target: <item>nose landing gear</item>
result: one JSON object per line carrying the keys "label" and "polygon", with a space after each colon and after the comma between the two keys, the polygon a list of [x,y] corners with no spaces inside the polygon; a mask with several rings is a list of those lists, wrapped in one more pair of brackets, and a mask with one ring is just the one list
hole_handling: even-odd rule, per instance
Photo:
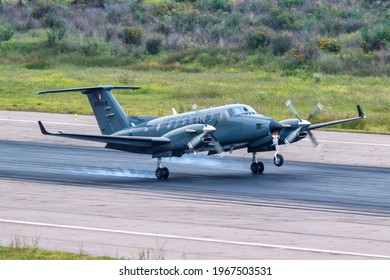
{"label": "nose landing gear", "polygon": [[279,167],[283,165],[284,161],[283,155],[279,154],[279,149],[280,149],[279,145],[279,141],[280,135],[279,131],[276,131],[272,133],[272,138],[273,136],[272,142],[273,140],[273,146],[275,146],[276,154],[275,152],[274,158],[274,162],[275,166]]}
{"label": "nose landing gear", "polygon": [[277,153],[276,153],[274,157],[274,162],[275,166],[278,166],[279,167],[283,165],[284,161],[284,159],[282,155]]}

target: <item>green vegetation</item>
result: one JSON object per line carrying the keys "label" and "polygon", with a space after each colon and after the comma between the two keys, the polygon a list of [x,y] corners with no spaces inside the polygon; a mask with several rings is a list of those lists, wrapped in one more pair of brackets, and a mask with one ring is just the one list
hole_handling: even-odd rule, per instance
{"label": "green vegetation", "polygon": [[9,243],[7,247],[0,246],[0,260],[109,260],[114,258],[104,257],[94,257],[87,255],[82,252],[82,248],[80,249],[80,253],[78,254],[56,251],[48,251],[42,250],[38,248],[39,244],[39,237],[32,238],[30,243],[29,241],[16,234]]}
{"label": "green vegetation", "polygon": [[175,107],[178,112],[189,111],[192,104],[197,103],[201,109],[228,103],[244,103],[252,105],[259,113],[273,117],[279,120],[293,117],[284,104],[286,100],[291,99],[303,117],[308,116],[318,101],[326,107],[313,121],[318,122],[357,115],[355,104],[359,103],[369,117],[365,120],[342,125],[341,128],[362,131],[385,133],[390,131],[390,117],[388,110],[390,103],[390,77],[362,77],[326,75],[318,73],[310,75],[304,72],[297,72],[293,75],[283,76],[279,74],[262,71],[243,72],[233,68],[224,71],[210,70],[199,73],[188,73],[173,69],[169,71],[138,71],[121,68],[103,68],[63,67],[52,69],[39,69],[31,70],[21,66],[4,66],[0,67],[0,110],[21,110],[86,114],[92,114],[87,98],[79,93],[66,93],[40,96],[31,93],[46,89],[87,86],[103,84],[124,85],[140,85],[142,90],[128,92],[116,91],[115,95],[128,115],[155,115],[159,116],[171,114],[171,108]]}
{"label": "green vegetation", "polygon": [[259,112],[279,120],[293,117],[283,104],[291,98],[302,116],[308,115],[317,102],[321,102],[326,108],[314,121],[323,121],[355,115],[355,103],[361,104],[369,118],[364,121],[342,125],[341,129],[385,133],[390,133],[389,99],[390,71],[390,2],[364,0],[348,1],[270,0],[141,0],[134,1],[92,0],[77,0],[0,1],[0,110],[27,110],[85,114],[92,114],[86,97],[79,94],[64,94],[36,97],[32,92],[48,89],[106,84],[143,86],[140,91],[128,93],[122,92],[115,93],[129,115],[166,115],[173,106],[180,112],[188,110],[193,103],[198,103],[200,108],[238,102],[250,104]]}
{"label": "green vegetation", "polygon": [[52,252],[50,251],[46,251],[38,249],[30,249],[28,248],[18,249],[6,247],[0,247],[0,260],[113,260],[113,258],[105,257],[94,257],[83,254],[76,254],[57,251]]}
{"label": "green vegetation", "polygon": [[94,0],[72,1],[60,0],[12,1],[1,1],[0,36],[0,58],[2,62],[51,67],[65,64],[69,65],[111,67],[115,66],[144,67],[151,62],[163,69],[170,69],[173,64],[184,71],[201,71],[205,68],[228,68],[234,66],[246,71],[261,70],[274,73],[301,70],[312,73],[341,74],[364,76],[390,76],[389,58],[390,24],[390,2],[365,0],[349,1],[267,0],[140,0],[134,1]]}
{"label": "green vegetation", "polygon": [[[6,247],[0,245],[0,260],[111,260],[120,259],[104,256],[91,256],[83,252],[82,245],[80,243],[80,251],[78,254],[58,251],[48,251],[39,249],[39,243],[40,239],[38,236],[32,238],[30,242],[24,238],[18,235],[15,235]],[[144,260],[165,260],[164,256],[165,252],[164,247],[157,244],[156,248],[141,249],[133,259]],[[183,252],[183,258],[186,256]]]}

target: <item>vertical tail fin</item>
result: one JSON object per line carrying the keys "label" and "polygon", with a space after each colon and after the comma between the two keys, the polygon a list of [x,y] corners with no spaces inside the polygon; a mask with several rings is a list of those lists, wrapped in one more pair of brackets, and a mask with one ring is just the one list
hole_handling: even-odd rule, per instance
{"label": "vertical tail fin", "polygon": [[96,86],[98,87],[75,88],[67,89],[53,90],[38,92],[38,94],[42,94],[64,92],[72,92],[79,91],[82,93],[87,95],[95,116],[98,124],[103,135],[109,135],[129,127],[129,122],[127,116],[113,95],[112,96],[111,90],[120,89],[128,89],[135,90],[141,87],[131,87],[125,86],[121,87],[107,86]]}

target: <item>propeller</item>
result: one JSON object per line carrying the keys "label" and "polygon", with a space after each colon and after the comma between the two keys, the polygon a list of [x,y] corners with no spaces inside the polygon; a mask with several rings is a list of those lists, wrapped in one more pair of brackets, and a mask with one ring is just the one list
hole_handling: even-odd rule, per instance
{"label": "propeller", "polygon": [[316,139],[311,131],[306,129],[311,125],[310,120],[313,118],[320,112],[323,110],[323,107],[319,102],[309,116],[307,120],[304,120],[300,117],[298,112],[293,105],[291,100],[286,101],[286,105],[297,118],[299,120],[298,125],[298,127],[289,134],[287,136],[284,141],[286,144],[290,144],[299,134],[301,132],[306,132],[316,150],[320,150],[321,146]]}
{"label": "propeller", "polygon": [[208,136],[211,140],[211,142],[215,148],[215,149],[221,158],[224,154],[224,150],[223,147],[213,134],[216,130],[215,126],[222,120],[226,118],[225,117],[221,115],[221,118],[216,120],[216,122],[212,125],[208,125],[200,113],[197,104],[192,104],[191,109],[197,113],[200,124],[201,123],[205,126],[203,130],[205,132],[195,137],[191,140],[188,142],[188,146],[191,150],[192,149],[201,143],[202,139]]}

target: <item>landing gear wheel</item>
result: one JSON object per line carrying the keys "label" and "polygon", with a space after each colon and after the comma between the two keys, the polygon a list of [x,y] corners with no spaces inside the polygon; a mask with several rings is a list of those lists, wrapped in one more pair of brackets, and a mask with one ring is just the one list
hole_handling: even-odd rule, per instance
{"label": "landing gear wheel", "polygon": [[258,171],[256,171],[260,174],[264,172],[264,164],[262,162],[258,162],[257,164],[258,168]]}
{"label": "landing gear wheel", "polygon": [[156,175],[157,179],[162,179],[163,177],[163,172],[162,168],[157,168],[155,172],[155,177]]}
{"label": "landing gear wheel", "polygon": [[274,158],[274,164],[279,167],[283,165],[284,161],[284,159],[282,155],[280,154],[276,154]]}
{"label": "landing gear wheel", "polygon": [[167,167],[163,167],[162,170],[164,180],[165,178],[166,180],[169,176],[169,169]]}
{"label": "landing gear wheel", "polygon": [[264,169],[264,164],[261,162],[255,162],[251,164],[251,169],[252,173],[256,174],[257,173],[261,173],[259,174],[263,173]]}
{"label": "landing gear wheel", "polygon": [[258,167],[257,163],[252,163],[250,167],[252,172],[252,173],[256,174],[258,171]]}
{"label": "landing gear wheel", "polygon": [[166,167],[162,167],[164,168],[157,168],[155,172],[155,174],[158,180],[159,179],[167,179],[169,176],[169,169]]}

